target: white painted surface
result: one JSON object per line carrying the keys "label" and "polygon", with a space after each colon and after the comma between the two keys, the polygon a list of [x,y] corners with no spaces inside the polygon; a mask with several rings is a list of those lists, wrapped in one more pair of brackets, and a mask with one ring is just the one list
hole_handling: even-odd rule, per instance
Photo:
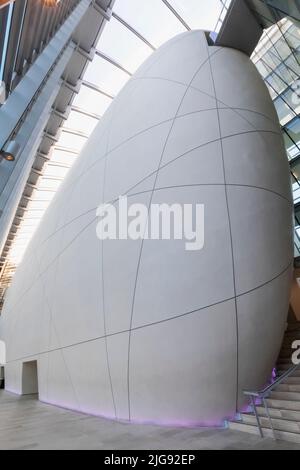
{"label": "white painted surface", "polygon": [[[178,36],[152,55],[123,89],[99,124],[51,205],[14,279],[1,320],[1,337],[7,345],[6,388],[21,394],[21,363],[28,357],[38,357],[40,399],[44,401],[94,414],[134,421],[153,421],[165,424],[215,424],[235,414],[237,401],[242,405],[242,389],[263,386],[269,377],[279,349],[287,315],[292,254],[292,207],[288,167],[275,111],[267,90],[250,60],[238,51],[207,46],[204,33],[198,31]],[[100,203],[109,201],[127,192],[132,202],[205,203],[205,245],[203,251],[187,252],[182,241],[108,241],[102,244],[96,237],[96,208]]]}

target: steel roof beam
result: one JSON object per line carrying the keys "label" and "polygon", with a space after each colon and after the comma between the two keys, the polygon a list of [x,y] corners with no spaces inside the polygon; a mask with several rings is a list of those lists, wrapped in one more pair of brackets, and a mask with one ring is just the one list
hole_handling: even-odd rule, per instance
{"label": "steel roof beam", "polygon": [[173,14],[181,23],[187,30],[188,31],[192,30],[191,29],[189,26],[179,14],[172,6],[167,0],[161,0]]}
{"label": "steel roof beam", "polygon": [[114,12],[112,12],[112,16],[124,26],[147,45],[154,51],[157,49],[143,36],[136,30],[124,20],[120,17]]}

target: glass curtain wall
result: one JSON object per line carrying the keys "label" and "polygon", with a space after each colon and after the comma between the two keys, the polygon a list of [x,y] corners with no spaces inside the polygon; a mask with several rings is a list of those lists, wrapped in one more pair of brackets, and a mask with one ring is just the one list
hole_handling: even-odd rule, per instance
{"label": "glass curtain wall", "polygon": [[[281,125],[288,159],[290,163],[291,173],[291,180],[293,191],[294,203],[300,205],[300,27],[298,22],[285,18],[265,31],[258,46],[253,55],[252,59],[259,71],[265,81],[275,105]],[[295,216],[295,256],[300,256],[300,218]]]}

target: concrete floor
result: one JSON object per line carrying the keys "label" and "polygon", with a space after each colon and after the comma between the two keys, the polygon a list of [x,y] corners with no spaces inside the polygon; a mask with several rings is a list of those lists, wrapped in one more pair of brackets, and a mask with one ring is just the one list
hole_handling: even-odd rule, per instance
{"label": "concrete floor", "polygon": [[93,449],[116,450],[159,449],[164,450],[231,449],[258,449],[262,450],[269,449],[285,450],[290,449],[300,450],[300,445],[260,438],[249,434],[222,429],[201,429],[167,428],[149,425],[135,425],[120,423],[65,410],[39,402],[35,396],[20,397],[0,390],[0,449]]}

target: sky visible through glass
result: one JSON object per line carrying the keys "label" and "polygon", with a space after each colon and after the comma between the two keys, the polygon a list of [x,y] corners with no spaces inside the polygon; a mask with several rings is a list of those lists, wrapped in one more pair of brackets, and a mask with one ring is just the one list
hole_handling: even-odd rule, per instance
{"label": "sky visible through glass", "polygon": [[[210,31],[214,31],[223,8],[222,0],[168,0],[171,7],[179,14],[183,21],[180,21],[162,0],[116,0],[112,11],[116,14],[107,22],[96,47],[100,54],[95,56],[93,60],[86,69],[80,91],[73,101],[70,115],[64,124],[58,141],[51,152],[51,157],[44,170],[43,175],[39,180],[25,216],[8,256],[8,261],[14,264],[18,264],[22,258],[25,250],[45,211],[62,181],[77,157],[86,141],[109,106],[114,98],[137,69],[153,52],[157,48],[165,42],[180,33],[187,31],[185,24],[191,29],[202,29]],[[123,24],[125,22],[139,34],[136,34]]]}

